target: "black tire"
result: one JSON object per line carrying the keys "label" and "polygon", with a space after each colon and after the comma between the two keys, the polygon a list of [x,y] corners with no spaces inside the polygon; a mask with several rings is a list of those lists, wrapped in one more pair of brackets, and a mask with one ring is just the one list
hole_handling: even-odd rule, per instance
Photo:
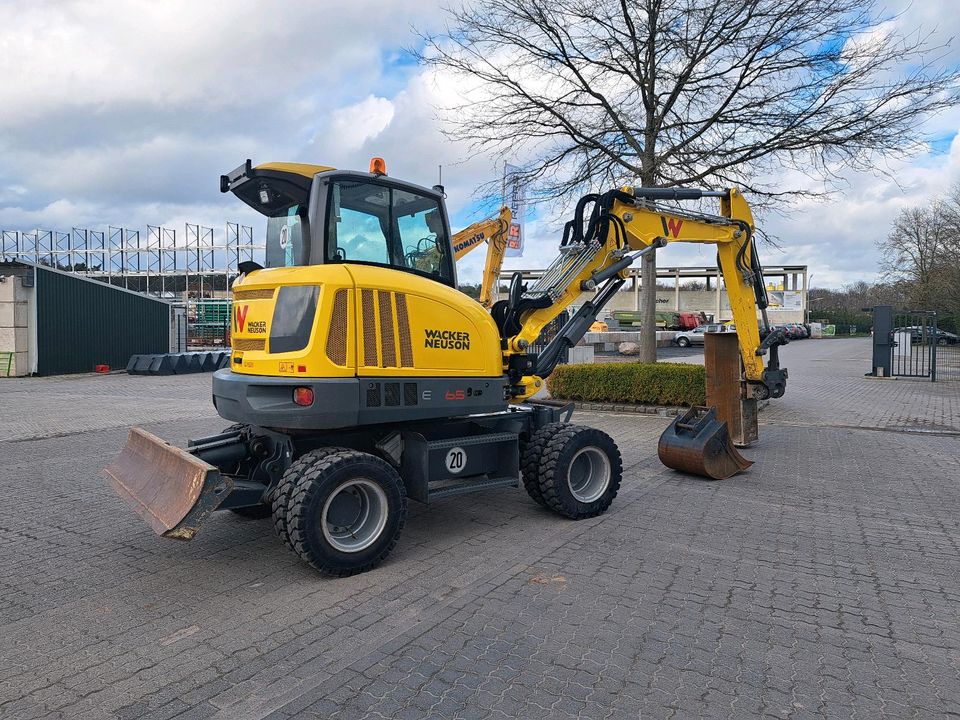
{"label": "black tire", "polygon": [[234,508],[230,508],[230,511],[238,516],[246,519],[255,520],[264,519],[270,517],[272,513],[272,507],[268,504],[264,503],[259,505]]}
{"label": "black tire", "polygon": [[547,507],[561,515],[576,520],[598,516],[607,510],[619,491],[622,474],[622,461],[620,451],[611,437],[602,431],[590,427],[567,425],[554,434],[545,447],[542,457],[539,477],[541,494]]}
{"label": "black tire", "polygon": [[343,577],[372,569],[386,558],[397,543],[406,519],[406,491],[400,476],[392,466],[376,456],[353,450],[338,450],[299,466],[298,477],[288,500],[286,527],[292,547],[303,560],[322,573]]}
{"label": "black tire", "polygon": [[271,492],[269,498],[275,531],[279,537],[289,549],[294,550],[287,528],[287,518],[289,498],[296,484],[308,467],[330,454],[349,450],[342,447],[324,447],[306,453],[293,462],[283,475]]}
{"label": "black tire", "polygon": [[937,339],[937,344],[943,346],[947,345],[949,343],[948,342],[947,338],[943,337]]}
{"label": "black tire", "polygon": [[691,344],[689,339],[685,337],[680,337],[677,341],[678,346],[682,348],[686,348]]}
{"label": "black tire", "polygon": [[530,497],[541,506],[548,507],[542,496],[539,481],[541,460],[544,451],[550,439],[561,429],[568,426],[568,423],[556,422],[544,426],[535,432],[527,442],[521,444],[520,451],[520,466],[521,478],[525,489]]}

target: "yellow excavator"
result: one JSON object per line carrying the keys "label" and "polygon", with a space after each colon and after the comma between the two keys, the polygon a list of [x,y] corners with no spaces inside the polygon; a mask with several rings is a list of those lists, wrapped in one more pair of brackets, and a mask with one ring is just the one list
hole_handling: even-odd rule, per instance
{"label": "yellow excavator", "polygon": [[[756,310],[767,304],[749,207],[737,190],[621,188],[583,197],[565,228],[557,257],[540,279],[527,288],[515,273],[508,297],[487,309],[457,290],[454,250],[442,192],[387,176],[384,161],[375,157],[368,173],[291,163],[244,164],[221,178],[220,186],[267,217],[265,265],[243,262],[233,288],[231,366],[213,374],[213,401],[219,415],[235,424],[219,434],[192,441],[182,450],[136,427],[116,460],[105,471],[122,497],[163,537],[190,539],[214,510],[227,509],[248,517],[271,517],[279,537],[305,561],[324,574],[345,575],[372,569],[394,549],[405,521],[408,498],[423,502],[481,490],[522,484],[534,501],[562,516],[576,520],[600,515],[610,506],[620,486],[622,465],[617,444],[601,430],[569,423],[573,406],[533,399],[566,347],[575,345],[625,281],[625,271],[639,256],[673,241],[716,244],[738,332],[745,384],[755,397],[780,397],[788,376],[776,357],[782,336],[774,332],[761,341]],[[539,355],[528,352],[543,327],[585,293],[591,294]],[[683,210],[662,202],[717,198],[719,214]]]}
{"label": "yellow excavator", "polygon": [[487,247],[485,263],[480,289],[479,303],[488,310],[493,305],[498,281],[506,251],[508,235],[512,221],[512,213],[509,207],[503,206],[500,210],[499,215],[473,224],[453,235],[452,242],[454,257],[458,262],[468,254],[485,243]]}

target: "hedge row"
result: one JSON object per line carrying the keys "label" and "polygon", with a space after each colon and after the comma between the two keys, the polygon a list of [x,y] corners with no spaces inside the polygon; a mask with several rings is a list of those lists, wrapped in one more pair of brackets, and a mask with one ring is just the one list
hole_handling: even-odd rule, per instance
{"label": "hedge row", "polygon": [[548,388],[553,398],[579,401],[668,405],[703,405],[705,401],[705,370],[703,366],[690,364],[666,363],[647,364],[639,363],[610,363],[604,364],[562,365],[557,367],[548,380]]}

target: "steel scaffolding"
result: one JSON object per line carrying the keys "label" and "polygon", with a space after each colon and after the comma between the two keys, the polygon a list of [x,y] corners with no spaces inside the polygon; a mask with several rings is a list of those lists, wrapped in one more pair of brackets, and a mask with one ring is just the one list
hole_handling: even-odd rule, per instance
{"label": "steel scaffolding", "polygon": [[68,232],[52,230],[0,230],[0,259],[7,261],[26,261],[88,276],[101,281],[135,291],[170,299],[201,299],[226,292],[240,262],[249,260],[264,263],[264,245],[255,242],[251,226],[227,221],[223,233],[199,224],[185,223],[182,233],[171,227],[148,225],[145,231],[119,226],[109,226],[106,231],[74,227]]}

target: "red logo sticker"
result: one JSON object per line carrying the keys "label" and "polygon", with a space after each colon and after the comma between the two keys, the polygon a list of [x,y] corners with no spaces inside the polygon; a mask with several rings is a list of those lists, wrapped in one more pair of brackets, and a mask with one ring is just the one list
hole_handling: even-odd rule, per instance
{"label": "red logo sticker", "polygon": [[248,310],[248,305],[238,305],[235,307],[234,322],[235,330],[238,332],[243,332],[245,328],[245,323]]}

